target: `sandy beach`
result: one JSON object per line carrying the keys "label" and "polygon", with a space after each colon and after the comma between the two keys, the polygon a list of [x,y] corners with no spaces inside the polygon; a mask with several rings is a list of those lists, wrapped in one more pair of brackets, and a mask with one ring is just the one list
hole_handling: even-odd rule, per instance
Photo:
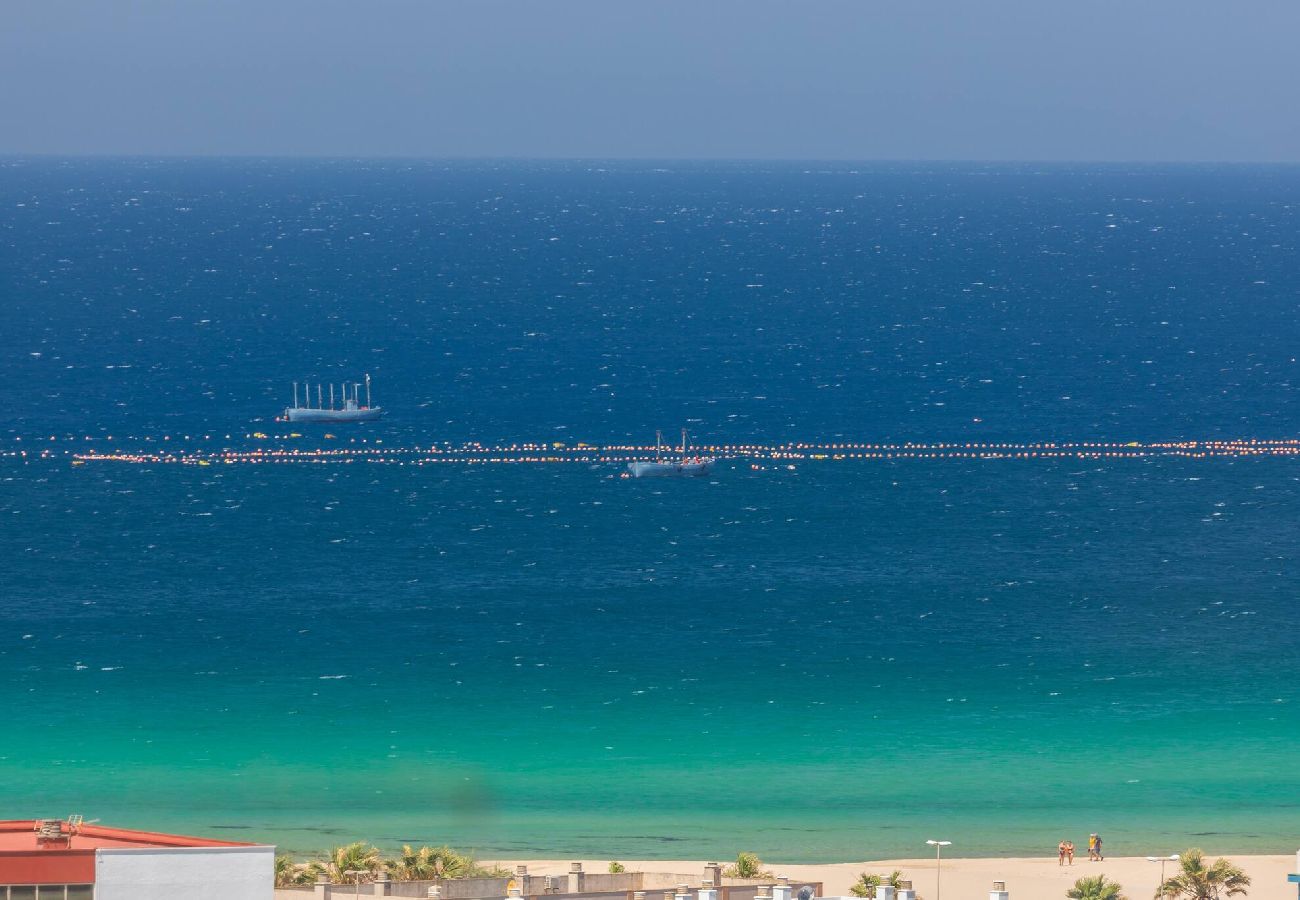
{"label": "sandy beach", "polygon": [[[1109,857],[1101,862],[1088,862],[1085,851],[1082,859],[1077,857],[1073,866],[1060,867],[1055,856],[1036,858],[944,858],[942,866],[942,897],[948,900],[985,900],[995,880],[1006,881],[1011,900],[1049,900],[1062,897],[1077,878],[1101,873],[1120,883],[1131,900],[1145,900],[1153,895],[1159,879],[1160,866],[1141,857]],[[793,882],[822,881],[825,895],[845,895],[862,871],[886,874],[900,868],[925,900],[935,900],[935,861],[931,859],[900,859],[818,865],[787,865],[764,861],[769,871],[776,875],[788,875]],[[1287,882],[1287,875],[1296,871],[1297,859],[1294,855],[1227,856],[1235,863],[1243,867],[1253,880],[1249,895],[1252,900],[1295,900],[1296,886]],[[628,871],[702,873],[706,861],[660,860],[620,860]],[[511,860],[508,864],[527,863],[530,874],[553,875],[567,873],[571,860]],[[605,872],[609,860],[583,860],[586,872]],[[1177,863],[1170,862],[1165,875],[1171,874]]]}

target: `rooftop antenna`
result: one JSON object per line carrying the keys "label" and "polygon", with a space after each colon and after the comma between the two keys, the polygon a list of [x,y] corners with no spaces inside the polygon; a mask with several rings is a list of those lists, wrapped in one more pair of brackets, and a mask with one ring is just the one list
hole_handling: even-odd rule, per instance
{"label": "rooftop antenna", "polygon": [[371,402],[371,398],[370,377],[368,373],[365,376],[365,382],[367,393],[367,408],[370,408],[372,404]]}

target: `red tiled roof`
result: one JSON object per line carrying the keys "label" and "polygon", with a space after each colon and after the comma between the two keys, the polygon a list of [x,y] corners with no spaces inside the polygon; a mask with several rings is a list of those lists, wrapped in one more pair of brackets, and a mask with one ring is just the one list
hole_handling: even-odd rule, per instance
{"label": "red tiled roof", "polygon": [[71,828],[67,822],[59,823],[59,836],[46,838],[38,834],[38,820],[0,821],[0,884],[43,884],[90,883],[95,880],[95,855],[99,849],[214,848],[249,847],[258,845],[84,824]]}
{"label": "red tiled roof", "polygon": [[112,848],[152,848],[173,847],[182,848],[255,846],[253,844],[116,828],[93,824],[80,824],[71,835],[68,825],[64,822],[62,839],[38,841],[36,820],[0,821],[0,854],[17,852],[63,853]]}

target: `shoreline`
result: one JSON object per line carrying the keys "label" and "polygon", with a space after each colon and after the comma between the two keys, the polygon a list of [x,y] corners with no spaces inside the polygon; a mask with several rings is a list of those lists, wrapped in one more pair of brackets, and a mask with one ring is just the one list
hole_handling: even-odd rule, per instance
{"label": "shoreline", "polygon": [[[1160,876],[1160,866],[1142,857],[1108,857],[1100,862],[1089,862],[1085,849],[1072,866],[1060,866],[1055,855],[1038,857],[955,857],[942,859],[942,893],[951,900],[973,900],[987,896],[995,880],[1005,881],[1011,900],[1047,900],[1063,898],[1076,879],[1101,873],[1122,885],[1125,894],[1134,900],[1154,895]],[[775,877],[787,876],[792,883],[822,882],[825,896],[845,895],[862,872],[886,874],[899,869],[925,900],[934,899],[936,868],[933,857],[803,865],[764,860],[764,868]],[[1250,900],[1295,900],[1297,887],[1286,879],[1300,864],[1296,855],[1257,855],[1227,854],[1223,856],[1243,868],[1251,877]],[[610,860],[502,859],[489,861],[502,865],[526,864],[530,875],[564,875],[572,862],[581,862],[586,873],[605,873]],[[703,873],[708,860],[620,860],[628,872]],[[1176,872],[1177,862],[1170,861],[1164,872],[1167,878]],[[1220,855],[1206,852],[1211,861]],[[700,886],[698,878],[691,888]]]}

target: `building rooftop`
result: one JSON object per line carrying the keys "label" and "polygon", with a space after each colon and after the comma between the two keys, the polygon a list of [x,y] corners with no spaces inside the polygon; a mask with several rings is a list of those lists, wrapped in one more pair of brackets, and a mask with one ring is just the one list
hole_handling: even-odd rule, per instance
{"label": "building rooftop", "polygon": [[252,844],[117,828],[68,820],[0,820],[0,853],[44,851],[83,851],[100,849],[234,847],[256,846]]}

